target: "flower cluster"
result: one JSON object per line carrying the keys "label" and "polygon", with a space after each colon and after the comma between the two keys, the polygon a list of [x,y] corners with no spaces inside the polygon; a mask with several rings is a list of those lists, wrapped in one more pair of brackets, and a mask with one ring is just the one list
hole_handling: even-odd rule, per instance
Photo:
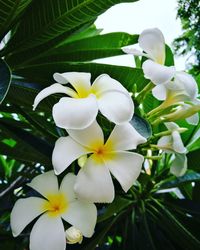
{"label": "flower cluster", "polygon": [[[154,149],[159,153],[171,154],[171,173],[177,176],[183,175],[187,169],[187,160],[186,156],[187,150],[182,141],[180,133],[186,132],[185,128],[179,127],[174,121],[185,118],[189,124],[197,124],[199,120],[198,113],[200,106],[197,83],[192,76],[184,72],[177,72],[174,66],[166,66],[166,47],[163,35],[159,29],[147,29],[139,37],[139,45],[143,51],[128,47],[122,48],[124,52],[138,56],[142,56],[142,68],[145,78],[150,80],[149,85],[139,93],[130,93],[116,80],[105,74],[100,75],[91,85],[91,73],[77,72],[54,73],[55,83],[39,92],[34,101],[33,107],[34,111],[40,102],[51,94],[66,94],[53,106],[52,115],[56,126],[63,129],[66,134],[56,140],[52,156],[52,163],[54,170],[42,174],[34,178],[28,186],[38,192],[38,196],[20,199],[16,203],[11,214],[11,225],[14,236],[18,236],[30,222],[39,216],[32,229],[30,236],[30,250],[65,250],[67,244],[82,243],[83,237],[89,237],[93,235],[97,218],[97,210],[94,203],[111,203],[115,196],[115,191],[112,176],[116,179],[124,192],[128,191],[138,178],[144,161],[144,156],[135,151],[139,145],[144,144],[144,151],[152,153]],[[149,141],[132,126],[131,120],[134,114],[134,99],[137,103],[137,108],[139,109],[148,91],[152,93],[153,97],[162,102],[159,106],[144,115],[153,127],[161,123],[168,129],[154,135]],[[109,136],[105,138],[104,132],[96,119],[99,111],[110,122],[114,123],[114,127]],[[77,174],[69,173],[68,168],[77,160],[80,168]],[[64,172],[66,174],[59,187],[57,176]],[[155,159],[146,155],[147,159]],[[151,140],[157,141],[151,145]],[[67,225],[63,221],[71,225]]]}
{"label": "flower cluster", "polygon": [[[129,151],[136,149],[138,145],[146,142],[145,138],[137,132],[129,122],[132,118],[134,111],[134,105],[131,97],[128,91],[117,81],[109,76],[104,74],[99,76],[91,86],[91,73],[70,72],[61,74],[55,72],[54,79],[58,82],[44,89],[36,96],[33,107],[35,109],[40,102],[49,95],[57,93],[67,94],[67,97],[62,97],[53,107],[52,115],[57,126],[66,130],[67,136],[61,137],[56,141],[52,156],[52,162],[54,170],[35,177],[29,185],[44,197],[32,197],[18,200],[15,205],[11,214],[11,225],[14,236],[18,236],[25,227],[28,224],[39,215],[42,214],[34,225],[30,235],[30,250],[36,250],[40,249],[49,250],[64,250],[67,244],[81,243],[83,236],[88,237],[92,236],[96,222],[97,215],[97,211],[94,203],[109,203],[113,201],[115,194],[111,173],[116,178],[125,192],[128,191],[140,174],[144,158],[141,154]],[[110,121],[116,124],[108,139],[105,141],[103,132],[96,120],[98,110]],[[64,171],[76,160],[84,159],[80,165],[81,168],[77,176],[69,172],[64,178],[59,189],[57,178],[54,174],[58,175]],[[62,219],[73,226],[65,230]],[[71,87],[64,85],[70,83]]]}
{"label": "flower cluster", "polygon": [[[157,125],[164,122],[165,125],[169,131],[158,133],[161,137],[158,141],[156,146],[152,145],[166,153],[174,153],[174,158],[171,164],[171,173],[177,176],[183,175],[187,169],[187,160],[186,156],[187,150],[184,146],[179,133],[185,132],[187,129],[179,127],[174,121],[185,119],[190,125],[197,125],[199,122],[200,101],[198,98],[198,85],[194,78],[188,73],[181,71],[176,71],[175,66],[166,66],[166,52],[167,48],[165,44],[165,40],[162,33],[159,29],[155,28],[153,29],[147,29],[143,31],[139,37],[138,42],[143,51],[142,52],[132,47],[125,47],[121,49],[126,53],[136,56],[142,56],[142,58],[146,58],[142,64],[143,73],[145,78],[150,80],[149,87],[145,90],[151,90],[154,97],[158,100],[163,102],[157,107],[149,112],[147,116],[152,125]],[[141,94],[144,94],[140,100],[145,97],[147,91]]]}

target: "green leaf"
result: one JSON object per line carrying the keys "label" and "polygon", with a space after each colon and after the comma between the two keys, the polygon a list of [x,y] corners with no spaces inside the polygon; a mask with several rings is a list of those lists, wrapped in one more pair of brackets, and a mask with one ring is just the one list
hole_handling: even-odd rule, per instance
{"label": "green leaf", "polygon": [[166,55],[165,64],[167,66],[174,66],[174,56],[171,49],[168,45],[165,45],[165,51]]}
{"label": "green leaf", "polygon": [[116,196],[113,202],[106,207],[104,213],[98,216],[98,222],[101,222],[110,218],[111,217],[115,216],[124,209],[133,204],[133,201],[126,199],[120,196]]}
{"label": "green leaf", "polygon": [[29,5],[32,1],[33,0],[0,0],[0,7],[1,5],[0,12],[0,42],[2,39],[6,34],[12,27],[16,22],[20,16]]}
{"label": "green leaf", "polygon": [[108,1],[100,0],[98,2],[95,0],[65,0],[61,1],[57,0],[44,0],[40,1],[34,1],[30,7],[25,13],[15,33],[12,38],[9,42],[7,48],[8,51],[18,48],[20,51],[25,49],[32,48],[45,43],[51,40],[67,33],[84,24],[95,20],[98,16],[112,6],[119,3],[124,2],[134,2],[134,0],[112,0]]}
{"label": "green leaf", "polygon": [[8,66],[3,59],[0,59],[0,104],[1,104],[5,97],[9,89],[10,85],[11,78],[11,74],[10,70]]}
{"label": "green leaf", "polygon": [[152,136],[152,131],[151,126],[148,121],[147,121],[143,118],[135,114],[130,122],[132,126],[136,129],[138,133],[140,133],[143,137],[148,138]]}
{"label": "green leaf", "polygon": [[183,184],[188,183],[199,181],[200,181],[200,174],[192,171],[187,172],[184,176],[180,177],[174,177],[174,176],[167,179],[161,182],[163,183],[160,185],[160,189],[170,188],[177,187]]}
{"label": "green leaf", "polygon": [[143,108],[145,113],[148,113],[149,112],[160,105],[161,102],[155,98],[152,94],[153,93],[148,93],[145,98],[143,102]]}
{"label": "green leaf", "polygon": [[142,69],[128,67],[103,64],[91,63],[80,63],[60,62],[55,63],[49,63],[33,65],[29,65],[19,68],[15,70],[15,74],[19,75],[25,78],[29,81],[30,80],[39,83],[43,84],[44,87],[53,83],[53,74],[56,72],[68,72],[72,71],[81,72],[91,72],[93,80],[101,74],[105,73],[109,75],[120,82],[128,91],[132,92],[134,89],[134,85],[138,85],[138,91],[144,87],[148,82],[144,77]]}
{"label": "green leaf", "polygon": [[18,55],[14,55],[6,60],[12,65],[20,65],[20,62],[25,65],[28,63],[35,64],[39,63],[39,64],[51,61],[55,62],[68,61],[73,61],[77,62],[86,61],[90,61],[96,59],[125,54],[121,51],[121,47],[136,43],[138,39],[138,35],[131,35],[126,33],[118,32],[114,33],[111,33],[103,35],[99,35],[78,40],[69,43],[68,39],[61,45],[46,52],[34,55],[31,57],[25,53]]}

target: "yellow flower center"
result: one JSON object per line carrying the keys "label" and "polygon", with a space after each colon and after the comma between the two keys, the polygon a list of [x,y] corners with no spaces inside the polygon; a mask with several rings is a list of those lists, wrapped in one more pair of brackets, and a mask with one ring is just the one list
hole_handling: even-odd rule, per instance
{"label": "yellow flower center", "polygon": [[107,143],[102,145],[99,141],[96,141],[96,142],[92,144],[91,148],[93,149],[93,154],[95,161],[99,162],[98,163],[102,161],[103,160],[107,161],[108,160],[112,160],[115,155],[113,144],[110,140]]}
{"label": "yellow flower center", "polygon": [[61,193],[57,193],[59,194],[51,194],[47,195],[47,199],[49,200],[45,200],[43,206],[43,210],[47,211],[48,215],[52,217],[55,217],[60,215],[65,212],[68,208],[68,204],[69,206],[67,199],[65,195]]}

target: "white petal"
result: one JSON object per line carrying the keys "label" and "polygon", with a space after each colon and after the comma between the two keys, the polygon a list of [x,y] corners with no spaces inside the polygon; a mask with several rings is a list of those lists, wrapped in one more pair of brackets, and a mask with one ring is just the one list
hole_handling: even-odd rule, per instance
{"label": "white petal", "polygon": [[186,119],[187,122],[192,125],[198,125],[199,121],[199,114],[197,113],[187,118]]}
{"label": "white petal", "polygon": [[178,131],[173,131],[172,135],[173,139],[173,148],[175,152],[180,153],[184,153],[186,152],[186,148],[184,146],[180,135]]}
{"label": "white petal", "polygon": [[182,86],[189,97],[193,100],[196,98],[197,98],[198,92],[198,87],[196,82],[194,78],[190,75],[184,72],[177,72],[174,80],[174,84],[178,84],[178,85]]}
{"label": "white petal", "polygon": [[59,102],[53,106],[53,117],[56,124],[59,127],[67,129],[83,129],[89,126],[95,119],[97,115],[98,111],[98,107],[96,98],[92,93],[90,96],[86,98],[82,98],[78,99],[65,97],[61,98]]}
{"label": "white petal", "polygon": [[96,78],[96,79],[92,85],[92,90],[95,95],[100,96],[102,92],[113,90],[116,90],[121,91],[127,94],[128,94],[128,91],[123,87],[121,83],[116,80],[112,78],[108,75],[107,74],[103,74]]}
{"label": "white petal", "polygon": [[170,168],[170,172],[177,177],[183,176],[187,170],[187,158],[185,154],[176,154],[174,159]]}
{"label": "white petal", "polygon": [[130,121],[133,115],[134,111],[134,105],[130,95],[126,95],[125,93],[118,91],[106,91],[108,92],[104,92],[98,100],[99,109],[101,112],[107,119],[116,124],[121,124]]}
{"label": "white petal", "polygon": [[106,145],[112,145],[114,149],[114,151],[121,150],[127,150],[136,149],[136,148],[138,145],[146,142],[146,139],[140,135],[130,123],[123,123],[125,124],[115,126],[106,143]]}
{"label": "white petal", "polygon": [[47,172],[37,176],[29,183],[27,185],[34,189],[45,197],[47,197],[49,193],[57,193],[58,191],[58,181],[56,176],[53,171],[49,171]]}
{"label": "white petal", "polygon": [[68,173],[63,179],[60,186],[60,192],[66,196],[66,200],[69,202],[75,201],[76,199],[76,195],[74,191],[74,188],[76,177],[74,174],[70,173]]}
{"label": "white petal", "polygon": [[167,66],[161,65],[151,60],[147,60],[143,63],[142,67],[145,77],[145,78],[150,79],[155,85],[165,83],[169,81],[174,77],[175,73],[175,67],[173,66]]}
{"label": "white petal", "polygon": [[66,242],[65,235],[64,227],[62,221],[60,217],[51,217],[47,214],[43,214],[38,220],[33,227],[33,228],[30,235],[30,250],[65,250],[66,246]]}
{"label": "white petal", "polygon": [[43,202],[44,204],[44,199],[43,199],[36,197],[28,197],[30,198],[21,199],[17,200],[12,210],[11,215],[10,221],[11,225],[12,232],[14,237],[18,236],[29,223],[42,213],[45,211],[42,208]]}
{"label": "white petal", "polygon": [[52,163],[56,174],[59,174],[65,170],[70,164],[81,156],[87,154],[89,151],[85,148],[79,144],[70,137],[69,136],[67,137],[61,137],[56,141],[52,156]]}
{"label": "white petal", "polygon": [[178,130],[179,128],[179,127],[176,123],[172,122],[166,122],[164,123],[168,130],[173,131],[174,130]]}
{"label": "white petal", "polygon": [[158,140],[157,145],[158,147],[168,153],[169,153],[173,152],[172,143],[173,142],[172,137],[171,135],[167,136],[163,136]]}
{"label": "white petal", "polygon": [[144,162],[144,158],[143,156],[136,153],[128,152],[116,152],[114,155],[112,160],[108,161],[105,162],[107,166],[115,178],[118,180],[122,187],[125,192],[127,192],[136,180],[138,177],[141,171],[143,160]]}
{"label": "white petal", "polygon": [[91,75],[90,73],[76,72],[66,72],[66,73],[59,74],[61,73],[55,73],[53,76],[56,81],[62,84],[68,83],[68,82],[74,87],[78,94],[80,98],[86,97],[87,95],[90,91],[91,85],[90,81],[91,79]]}
{"label": "white petal", "polygon": [[42,100],[50,95],[58,93],[62,93],[67,94],[71,93],[72,97],[74,95],[76,95],[75,91],[72,90],[72,89],[65,87],[58,83],[56,83],[46,88],[39,92],[37,96],[35,98],[33,106],[33,110],[35,110],[37,106]]}
{"label": "white petal", "polygon": [[[124,47],[123,46],[122,51],[128,54],[131,54],[137,56],[143,56],[149,58],[149,55],[145,53],[142,53],[141,51],[131,47]],[[153,59],[152,57],[151,59]]]}
{"label": "white petal", "polygon": [[90,126],[82,130],[67,130],[67,131],[72,138],[79,143],[86,147],[91,148],[91,147],[95,142],[99,142],[100,145],[103,145],[104,143],[104,137],[103,132],[101,128],[97,122],[96,123],[96,119]]}
{"label": "white petal", "polygon": [[114,186],[108,169],[103,162],[98,162],[95,160],[93,154],[88,160],[82,169],[78,173],[75,185],[75,191],[79,197],[81,199],[86,201],[102,203],[109,203],[113,201],[114,197]]}
{"label": "white petal", "polygon": [[143,31],[139,37],[139,46],[156,62],[160,64],[164,64],[165,60],[165,42],[164,37],[162,33],[159,29],[155,28],[153,29],[147,29]]}
{"label": "white petal", "polygon": [[166,84],[159,84],[155,86],[152,90],[152,94],[156,99],[161,100],[165,100],[167,96],[167,91],[165,85]]}
{"label": "white petal", "polygon": [[62,214],[62,218],[75,227],[80,230],[85,237],[90,237],[93,235],[95,226],[96,225],[97,215],[97,210],[95,205],[91,203],[77,200],[69,204],[69,207],[66,213]]}

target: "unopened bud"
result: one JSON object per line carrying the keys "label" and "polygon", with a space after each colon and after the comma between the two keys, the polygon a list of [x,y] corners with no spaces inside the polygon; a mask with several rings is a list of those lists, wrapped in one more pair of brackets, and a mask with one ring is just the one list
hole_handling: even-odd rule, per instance
{"label": "unopened bud", "polygon": [[72,226],[73,227],[68,228],[65,232],[66,237],[68,245],[69,244],[74,244],[78,243],[81,244],[83,239],[83,235],[82,235],[81,231]]}

